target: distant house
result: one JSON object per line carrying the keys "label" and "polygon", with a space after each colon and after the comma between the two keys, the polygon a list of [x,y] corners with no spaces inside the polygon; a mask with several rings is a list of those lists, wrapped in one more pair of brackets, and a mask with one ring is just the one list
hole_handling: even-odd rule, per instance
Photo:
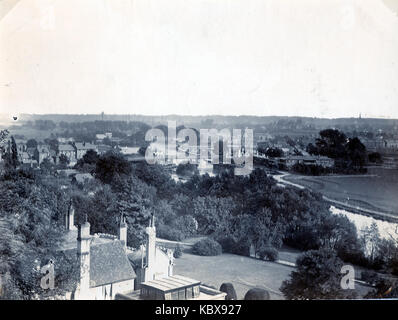
{"label": "distant house", "polygon": [[263,142],[266,142],[274,138],[273,137],[273,136],[268,133],[264,132],[255,132],[253,137],[253,141],[255,144]]}
{"label": "distant house", "polygon": [[94,179],[94,177],[89,173],[78,173],[73,176],[72,181],[73,182],[80,184],[84,184],[87,181]]}
{"label": "distant house", "polygon": [[33,157],[34,159],[36,148],[32,147],[30,147],[26,149],[26,151],[32,159]]}
{"label": "distant house", "polygon": [[290,148],[284,147],[280,149],[282,150],[284,156],[288,156],[290,154],[291,150]]}
{"label": "distant house", "polygon": [[23,153],[18,153],[19,159],[19,160],[21,163],[25,163],[32,158],[30,156],[27,152],[21,152]]}
{"label": "distant house", "polygon": [[38,165],[37,161],[33,159],[26,159],[22,161],[20,165],[22,166],[20,167],[27,168],[36,168]]}
{"label": "distant house", "polygon": [[111,140],[110,141],[116,144],[119,144],[123,139],[122,138],[114,137],[109,139]]}
{"label": "distant house", "polygon": [[334,159],[324,156],[320,156],[316,158],[316,160],[317,164],[323,167],[333,167],[335,163]]}
{"label": "distant house", "polygon": [[112,148],[112,147],[108,145],[100,144],[101,145],[97,145],[97,150],[98,154],[102,155],[103,154],[113,149]]}
{"label": "distant house", "polygon": [[25,140],[17,139],[15,139],[16,144],[17,148],[17,153],[19,154],[25,152],[26,152],[27,148],[27,145]]}
{"label": "distant house", "polygon": [[58,137],[57,140],[60,144],[66,144],[70,142],[74,142],[74,139],[72,138]]}
{"label": "distant house", "polygon": [[97,152],[97,146],[93,144],[84,142],[80,143],[75,143],[76,154],[76,158],[77,160],[81,159],[85,155],[88,150],[93,150]]}
{"label": "distant house", "polygon": [[110,132],[106,132],[108,133],[102,133],[96,134],[96,139],[97,141],[101,141],[105,139],[105,138],[109,138],[110,140],[112,137],[112,133]]}
{"label": "distant house", "polygon": [[384,147],[388,149],[397,150],[398,150],[398,140],[386,139],[388,140],[384,140]]}
{"label": "distant house", "polygon": [[38,161],[33,158],[28,152],[21,152],[23,153],[18,153],[19,160],[21,167],[26,168],[28,168],[37,167],[38,163]]}
{"label": "distant house", "polygon": [[39,165],[47,158],[52,162],[54,161],[49,147],[45,145],[39,145],[34,152],[34,156],[33,158],[37,161]]}
{"label": "distant house", "polygon": [[289,156],[287,157],[277,158],[279,164],[285,165],[288,169],[292,168],[293,166],[297,164],[310,165],[316,165],[324,167],[333,167],[334,165],[334,160],[330,158],[323,156]]}
{"label": "distant house", "polygon": [[59,144],[58,149],[58,156],[63,155],[65,155],[71,163],[76,161],[76,152],[74,147],[70,144]]}
{"label": "distant house", "polygon": [[118,147],[121,154],[125,155],[129,155],[138,154],[140,147],[126,147],[128,146],[124,147],[120,146],[121,147]]}
{"label": "distant house", "polygon": [[107,137],[106,136],[105,134],[96,134],[96,140],[102,141],[103,140]]}

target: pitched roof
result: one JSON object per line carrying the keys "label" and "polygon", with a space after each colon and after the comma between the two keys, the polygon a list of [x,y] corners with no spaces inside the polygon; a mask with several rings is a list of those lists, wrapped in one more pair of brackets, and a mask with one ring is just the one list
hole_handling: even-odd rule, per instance
{"label": "pitched roof", "polygon": [[91,149],[95,150],[96,149],[96,145],[94,145],[90,143],[75,143],[76,148],[80,150],[87,150]]}
{"label": "pitched roof", "polygon": [[140,147],[129,147],[125,146],[127,147],[119,147],[121,153],[126,155],[133,154],[137,154],[139,151]]}
{"label": "pitched roof", "polygon": [[78,183],[83,183],[87,180],[89,180],[93,179],[93,176],[89,173],[79,173],[75,175],[75,178]]}
{"label": "pitched roof", "polygon": [[68,144],[59,144],[58,149],[60,151],[74,151],[74,147],[72,145]]}
{"label": "pitched roof", "polygon": [[24,159],[30,159],[30,155],[26,152],[22,152],[21,154],[21,158]]}
{"label": "pitched roof", "polygon": [[[96,287],[117,282],[135,279],[136,275],[129,261],[120,240],[111,240],[103,243],[92,243],[90,247],[90,287]],[[78,265],[79,263],[78,259],[74,259],[77,255],[77,249],[75,248],[63,250],[64,253],[75,266],[72,268],[75,273],[79,271]]]}
{"label": "pitched roof", "polygon": [[107,145],[97,145],[98,152],[105,152],[113,149],[112,148],[112,147]]}
{"label": "pitched roof", "polygon": [[136,275],[128,259],[120,240],[115,240],[110,242],[94,246],[91,247],[90,258],[90,286],[94,287],[126,280],[134,279]]}

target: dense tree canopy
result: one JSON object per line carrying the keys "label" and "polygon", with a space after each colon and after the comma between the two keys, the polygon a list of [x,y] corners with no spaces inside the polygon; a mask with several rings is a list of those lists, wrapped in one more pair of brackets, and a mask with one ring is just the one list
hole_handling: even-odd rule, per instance
{"label": "dense tree canopy", "polygon": [[336,129],[327,129],[320,131],[319,136],[316,140],[315,146],[311,143],[307,145],[307,150],[310,154],[326,156],[335,159],[335,166],[341,170],[344,170],[348,168],[352,170],[362,170],[367,161],[367,155],[366,148],[362,143],[358,137],[349,138],[342,132]]}

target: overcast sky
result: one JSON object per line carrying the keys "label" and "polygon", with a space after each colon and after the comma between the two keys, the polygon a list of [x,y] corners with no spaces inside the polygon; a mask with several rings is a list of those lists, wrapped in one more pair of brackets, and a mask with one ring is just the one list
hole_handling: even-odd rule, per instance
{"label": "overcast sky", "polygon": [[236,115],[291,115],[325,117],[340,117],[357,116],[398,118],[398,21],[396,0],[290,0],[37,0],[0,0],[0,113],[89,113],[174,114],[203,115],[211,114]]}

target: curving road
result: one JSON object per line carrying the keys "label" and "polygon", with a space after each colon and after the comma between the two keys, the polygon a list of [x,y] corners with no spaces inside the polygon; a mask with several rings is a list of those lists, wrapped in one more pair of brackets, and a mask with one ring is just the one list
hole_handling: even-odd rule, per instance
{"label": "curving road", "polygon": [[[327,197],[323,195],[323,199],[328,202],[332,203],[344,209],[350,210],[354,210],[360,214],[365,214],[370,215],[375,218],[379,217],[382,218],[392,219],[394,221],[398,221],[398,217],[394,215],[386,213],[368,209],[357,206],[352,205],[336,200]],[[291,174],[289,173],[285,173],[279,172],[281,173],[277,175],[273,175],[273,176],[278,183],[278,184],[287,185],[293,186],[300,189],[310,189],[306,187],[286,180],[283,178]]]}

